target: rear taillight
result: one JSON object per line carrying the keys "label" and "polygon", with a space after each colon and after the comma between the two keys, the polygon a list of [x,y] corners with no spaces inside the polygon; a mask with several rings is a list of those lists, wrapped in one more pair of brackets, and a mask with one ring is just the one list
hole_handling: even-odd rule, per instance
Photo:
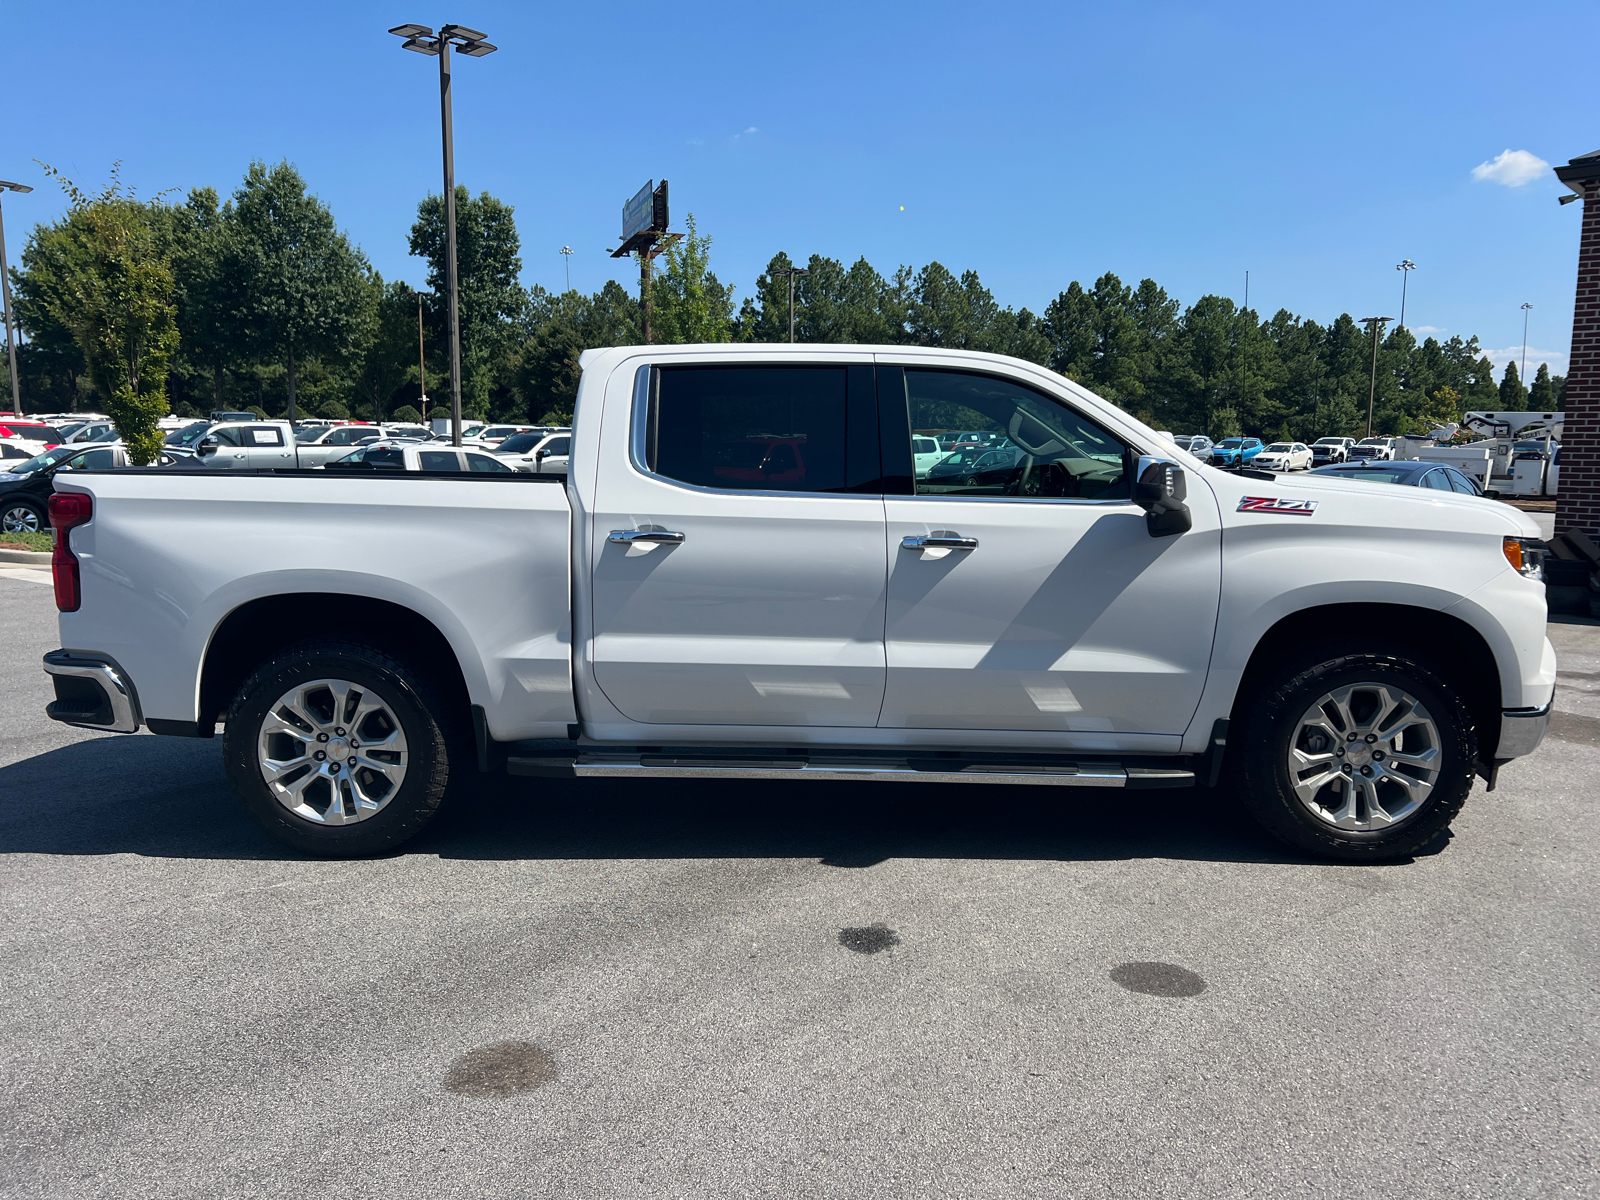
{"label": "rear taillight", "polygon": [[50,522],[55,532],[52,556],[52,570],[56,601],[59,612],[77,612],[81,602],[79,564],[70,547],[70,530],[89,521],[93,514],[93,497],[82,493],[53,493],[47,502]]}

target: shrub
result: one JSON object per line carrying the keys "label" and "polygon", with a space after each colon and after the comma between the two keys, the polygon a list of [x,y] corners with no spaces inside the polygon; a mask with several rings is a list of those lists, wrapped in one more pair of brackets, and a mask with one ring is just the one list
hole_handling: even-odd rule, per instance
{"label": "shrub", "polygon": [[331,400],[322,404],[317,415],[324,418],[335,420],[347,420],[351,417],[348,407],[338,400]]}
{"label": "shrub", "polygon": [[429,420],[438,419],[448,419],[452,416],[449,409],[442,407],[435,407],[429,411],[428,416]]}
{"label": "shrub", "polygon": [[391,412],[391,419],[397,422],[420,423],[422,419],[421,415],[415,407],[408,405],[402,405]]}

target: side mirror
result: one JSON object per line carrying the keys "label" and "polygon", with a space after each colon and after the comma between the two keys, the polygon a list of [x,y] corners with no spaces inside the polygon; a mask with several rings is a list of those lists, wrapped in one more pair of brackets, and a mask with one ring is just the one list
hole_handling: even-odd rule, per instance
{"label": "side mirror", "polygon": [[209,436],[201,439],[196,448],[196,453],[202,456],[210,454],[215,452],[220,444],[218,439],[214,436]]}
{"label": "side mirror", "polygon": [[1136,480],[1133,493],[1134,502],[1146,511],[1148,532],[1153,537],[1171,536],[1189,531],[1192,526],[1192,516],[1186,504],[1186,476],[1182,468],[1171,461],[1142,455],[1138,460]]}
{"label": "side mirror", "polygon": [[542,460],[550,455],[549,449],[541,449],[536,452],[535,459]]}

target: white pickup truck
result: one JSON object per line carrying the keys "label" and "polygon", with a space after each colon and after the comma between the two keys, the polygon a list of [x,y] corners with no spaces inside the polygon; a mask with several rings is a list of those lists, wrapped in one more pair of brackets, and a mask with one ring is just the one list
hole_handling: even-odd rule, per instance
{"label": "white pickup truck", "polygon": [[[77,472],[57,478],[51,502],[61,646],[44,660],[57,689],[51,717],[95,729],[211,738],[221,722],[226,770],[247,812],[276,837],[317,854],[368,855],[401,843],[433,818],[453,775],[504,768],[519,776],[675,776],[1021,784],[1124,790],[1222,785],[1271,831],[1301,849],[1363,862],[1412,855],[1442,834],[1473,785],[1541,742],[1555,680],[1535,524],[1512,508],[1473,496],[1331,478],[1220,471],[1196,463],[1128,414],[1048,370],[1001,356],[899,347],[721,345],[617,348],[584,353],[568,474],[348,474],[310,470]],[[992,470],[936,479],[914,471],[912,430],[976,430],[1017,450]]]}

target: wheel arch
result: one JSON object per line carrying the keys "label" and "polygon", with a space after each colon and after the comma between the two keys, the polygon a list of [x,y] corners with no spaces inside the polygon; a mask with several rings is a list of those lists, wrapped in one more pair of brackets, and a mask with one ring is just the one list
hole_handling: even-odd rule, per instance
{"label": "wheel arch", "polygon": [[1394,603],[1337,603],[1303,609],[1280,618],[1258,641],[1247,662],[1233,701],[1231,717],[1237,718],[1239,706],[1257,693],[1254,685],[1274,664],[1319,641],[1359,637],[1371,640],[1377,630],[1382,641],[1403,644],[1451,683],[1472,715],[1481,749],[1492,753],[1499,740],[1502,688],[1498,661],[1484,636],[1466,620],[1438,610]]}
{"label": "wheel arch", "polygon": [[450,709],[439,718],[468,721],[471,702],[466,680],[454,647],[434,623],[414,610],[388,600],[338,593],[303,592],[259,597],[234,607],[214,630],[204,653],[199,686],[198,728],[207,737],[243,682],[263,661],[287,647],[300,642],[348,639],[379,648],[426,676]]}

